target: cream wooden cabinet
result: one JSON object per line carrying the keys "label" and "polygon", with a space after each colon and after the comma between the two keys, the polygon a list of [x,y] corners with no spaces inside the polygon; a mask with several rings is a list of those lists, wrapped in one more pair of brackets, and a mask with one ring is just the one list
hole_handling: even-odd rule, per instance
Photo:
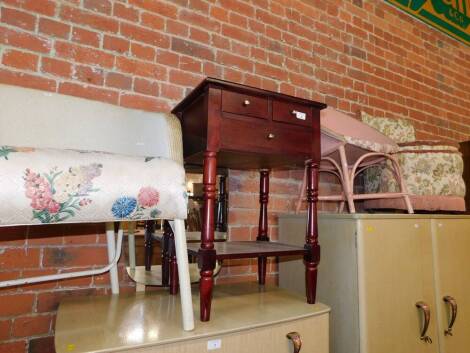
{"label": "cream wooden cabinet", "polygon": [[[326,214],[320,216],[319,228],[322,257],[319,270],[317,299],[331,306],[332,310],[331,317],[330,344],[332,353],[466,353],[470,351],[470,216],[406,215],[334,215]],[[301,244],[305,220],[304,216],[284,215],[280,217],[280,241]],[[297,277],[301,276],[301,260],[279,263],[279,286],[303,293],[302,281]],[[421,302],[426,304],[430,313],[430,323],[426,334],[433,341],[419,339],[425,321],[423,311],[415,305]],[[457,304],[457,317],[450,336],[445,334],[452,317],[451,305],[442,298],[451,296]]]}
{"label": "cream wooden cabinet", "polygon": [[[439,344],[443,353],[461,353],[470,351],[470,217],[453,219],[441,218],[432,220],[432,239],[434,259],[434,271],[436,296],[438,305],[437,312],[440,325],[439,334]],[[455,298],[458,306],[457,318],[454,325],[452,336],[443,334],[448,324],[450,314],[449,306],[442,301],[445,296],[451,296]]]}
{"label": "cream wooden cabinet", "polygon": [[[329,307],[319,303],[312,305],[306,304],[304,296],[296,295],[274,287],[260,287],[256,284],[217,285],[214,293],[213,304],[214,312],[210,322],[204,323],[197,321],[195,330],[187,333],[181,329],[181,314],[179,297],[169,295],[166,291],[162,293],[142,293],[109,297],[92,297],[68,299],[60,304],[56,324],[55,346],[57,353],[125,352],[144,353],[295,353],[293,341],[288,338],[287,334],[296,332],[302,343],[299,353],[329,353]],[[194,303],[198,303],[199,299],[195,292]]]}

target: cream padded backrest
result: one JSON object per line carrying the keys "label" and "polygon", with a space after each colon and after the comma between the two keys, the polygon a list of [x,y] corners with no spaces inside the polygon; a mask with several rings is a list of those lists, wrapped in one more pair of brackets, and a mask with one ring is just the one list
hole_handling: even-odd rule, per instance
{"label": "cream padded backrest", "polygon": [[0,145],[26,147],[89,150],[122,154],[134,156],[162,156],[182,163],[182,140],[181,127],[177,118],[171,114],[153,113],[124,108],[90,100],[20,87],[0,84]]}

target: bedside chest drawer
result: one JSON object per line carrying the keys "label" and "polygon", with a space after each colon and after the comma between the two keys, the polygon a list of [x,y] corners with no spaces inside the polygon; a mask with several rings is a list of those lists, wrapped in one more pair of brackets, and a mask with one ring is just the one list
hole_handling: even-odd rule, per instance
{"label": "bedside chest drawer", "polygon": [[266,98],[251,95],[247,94],[243,94],[225,90],[223,90],[222,95],[222,111],[235,114],[252,116],[260,118],[267,119],[269,115],[268,104],[268,99]]}
{"label": "bedside chest drawer", "polygon": [[298,334],[301,341],[301,346],[300,353],[329,353],[329,317],[327,313],[320,316],[309,317],[272,325],[260,327],[249,327],[240,331],[197,339],[178,342],[134,350],[132,352],[137,353],[206,353],[212,351],[208,346],[217,347],[213,352],[222,353],[250,353],[254,352],[263,353],[290,353],[294,352],[294,348],[293,343],[285,336],[289,333],[294,333]]}
{"label": "bedside chest drawer", "polygon": [[282,101],[273,101],[273,120],[275,121],[298,125],[308,127],[312,127],[312,108],[305,105]]}
{"label": "bedside chest drawer", "polygon": [[[211,78],[207,78],[171,111],[181,120],[184,139],[184,163],[203,166],[205,159],[213,158],[204,152],[216,152],[217,166],[232,169],[304,168],[306,159],[319,162],[321,154],[320,147],[320,110],[327,108],[325,104],[257,88]],[[300,112],[296,115],[293,111]]]}
{"label": "bedside chest drawer", "polygon": [[312,131],[294,126],[290,127],[280,126],[282,124],[272,124],[254,119],[240,119],[224,118],[221,123],[221,135],[225,137],[221,141],[221,147],[225,149],[234,150],[242,150],[251,152],[255,151],[261,153],[296,154],[310,154],[312,147]]}

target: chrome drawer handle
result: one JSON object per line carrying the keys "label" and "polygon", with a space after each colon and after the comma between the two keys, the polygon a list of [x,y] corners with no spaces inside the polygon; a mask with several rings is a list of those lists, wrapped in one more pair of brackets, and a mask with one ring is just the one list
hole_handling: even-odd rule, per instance
{"label": "chrome drawer handle", "polygon": [[248,106],[252,103],[248,100],[244,100],[243,104],[244,106]]}
{"label": "chrome drawer handle", "polygon": [[267,136],[268,139],[271,140],[275,138],[275,135],[273,133],[269,133]]}
{"label": "chrome drawer handle", "polygon": [[420,301],[416,303],[416,307],[421,310],[423,311],[424,317],[424,323],[421,331],[420,338],[422,340],[426,342],[432,344],[432,339],[426,334],[429,327],[431,315],[429,305],[422,301]]}
{"label": "chrome drawer handle", "polygon": [[297,332],[291,332],[287,334],[286,337],[291,340],[294,346],[294,353],[299,353],[301,349],[302,345],[302,341],[299,333]]}
{"label": "chrome drawer handle", "polygon": [[447,336],[453,336],[453,334],[452,329],[456,319],[457,315],[457,304],[456,299],[450,296],[444,296],[443,298],[444,302],[450,305],[451,307],[451,318],[447,328],[444,332],[446,337]]}

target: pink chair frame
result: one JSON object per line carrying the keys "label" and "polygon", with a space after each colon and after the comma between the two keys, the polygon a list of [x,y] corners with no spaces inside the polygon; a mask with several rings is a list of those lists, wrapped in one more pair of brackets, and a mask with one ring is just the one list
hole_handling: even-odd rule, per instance
{"label": "pink chair frame", "polygon": [[[396,159],[390,154],[375,152],[368,152],[363,154],[353,164],[349,166],[346,154],[345,143],[340,143],[337,148],[340,158],[340,163],[330,157],[323,157],[322,162],[328,163],[331,167],[326,167],[324,163],[320,166],[320,172],[333,174],[339,178],[343,191],[341,194],[324,196],[317,197],[321,201],[327,201],[340,202],[338,211],[343,212],[346,201],[348,204],[349,213],[356,213],[355,200],[375,199],[384,198],[388,199],[399,198],[403,198],[407,208],[408,213],[412,214],[414,212],[399,165]],[[366,169],[384,162],[387,160],[391,161],[394,175],[400,188],[400,192],[356,194],[354,192],[354,182],[357,176]],[[304,174],[300,198],[297,204],[297,212],[299,212],[301,207],[301,202],[305,197],[306,174]],[[373,161],[366,161],[374,157]]]}

